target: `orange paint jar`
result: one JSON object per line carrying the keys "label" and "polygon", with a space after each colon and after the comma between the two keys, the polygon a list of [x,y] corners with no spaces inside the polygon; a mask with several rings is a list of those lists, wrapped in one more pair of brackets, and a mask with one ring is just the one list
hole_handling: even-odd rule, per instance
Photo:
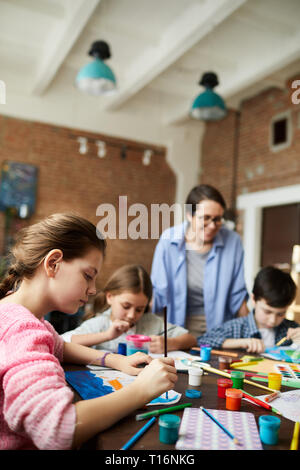
{"label": "orange paint jar", "polygon": [[239,411],[241,406],[241,402],[243,394],[244,393],[240,390],[232,388],[228,388],[225,392],[226,398],[226,409],[233,411]]}

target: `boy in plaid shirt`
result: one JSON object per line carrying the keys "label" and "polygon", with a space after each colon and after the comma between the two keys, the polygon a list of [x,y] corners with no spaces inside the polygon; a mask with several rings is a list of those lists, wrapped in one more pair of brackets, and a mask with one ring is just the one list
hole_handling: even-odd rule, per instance
{"label": "boy in plaid shirt", "polygon": [[285,314],[288,307],[293,301],[296,295],[296,286],[290,275],[274,267],[270,266],[260,270],[255,279],[251,297],[254,305],[253,310],[246,316],[233,319],[226,322],[221,326],[214,328],[197,338],[198,345],[207,344],[215,348],[240,349],[244,349],[248,352],[259,353],[263,352],[267,347],[272,347],[281,339],[286,336],[287,339],[284,345],[290,345],[292,342],[300,346],[300,327],[298,323],[289,320],[285,318]]}

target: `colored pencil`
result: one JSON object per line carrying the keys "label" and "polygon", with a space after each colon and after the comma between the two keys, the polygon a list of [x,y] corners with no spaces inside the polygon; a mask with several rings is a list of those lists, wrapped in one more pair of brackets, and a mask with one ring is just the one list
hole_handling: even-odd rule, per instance
{"label": "colored pencil", "polygon": [[[294,388],[300,388],[300,380],[298,380],[290,378],[284,378],[286,379],[282,380],[281,385]],[[253,380],[261,382],[268,382],[268,378],[266,377],[252,377]]]}
{"label": "colored pencil", "polygon": [[282,338],[280,341],[279,340],[276,344],[276,348],[277,347],[284,343],[287,339],[287,337]]}
{"label": "colored pencil", "polygon": [[[164,357],[167,357],[167,307],[165,307],[163,308],[164,320]],[[168,399],[168,392],[166,392],[166,399]]]}
{"label": "colored pencil", "polygon": [[245,366],[254,365],[258,363],[260,361],[252,361],[250,362],[237,362],[231,363],[230,367],[233,368],[241,368],[241,369]]}
{"label": "colored pencil", "polygon": [[133,436],[120,450],[126,450],[130,448],[142,435],[146,432],[155,421],[156,419],[157,418],[153,417]]}
{"label": "colored pencil", "polygon": [[244,397],[247,398],[254,403],[277,414],[281,415],[281,413],[270,405],[261,400],[256,397],[255,397],[241,389],[242,392]]}
{"label": "colored pencil", "polygon": [[[248,378],[255,377],[268,377],[268,374],[266,373],[258,372],[254,372],[244,371],[245,375],[245,377],[250,377]],[[225,372],[229,373],[232,371],[229,369],[225,369]]]}
{"label": "colored pencil", "polygon": [[293,435],[291,443],[290,450],[298,450],[299,438],[299,422],[295,422]]}
{"label": "colored pencil", "polygon": [[[197,364],[197,361],[190,361],[191,365],[202,368],[202,369],[208,371],[206,372],[211,372],[217,374],[217,375],[221,375],[228,378],[231,378],[231,375],[228,373],[221,371],[218,369],[213,368],[208,365],[206,366],[205,364],[201,363],[201,365]],[[244,379],[244,383],[255,386],[255,387],[263,389],[268,391],[275,392],[275,390],[270,388],[256,383],[249,380]]]}
{"label": "colored pencil", "polygon": [[237,438],[235,438],[233,434],[227,429],[213,416],[202,406],[199,408],[214,422],[232,439],[233,439],[234,443],[239,445],[240,444]]}
{"label": "colored pencil", "polygon": [[269,403],[281,395],[280,391],[276,391],[278,392],[275,392],[265,397],[265,401],[268,403]]}
{"label": "colored pencil", "polygon": [[136,420],[138,421],[149,418],[149,417],[156,416],[167,413],[175,411],[178,411],[187,407],[193,406],[192,405],[192,403],[186,403],[184,404],[183,404],[171,407],[161,409],[136,415]]}
{"label": "colored pencil", "polygon": [[[226,351],[212,349],[211,352],[211,354],[215,355],[219,355],[233,357],[238,357],[238,353],[237,353]],[[191,349],[194,351],[199,351],[200,353],[200,347],[192,347]]]}

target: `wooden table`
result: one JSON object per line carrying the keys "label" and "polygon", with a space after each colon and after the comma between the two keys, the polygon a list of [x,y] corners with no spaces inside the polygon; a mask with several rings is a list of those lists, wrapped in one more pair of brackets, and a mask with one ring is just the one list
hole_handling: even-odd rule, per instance
{"label": "wooden table", "polygon": [[[188,385],[188,373],[178,372],[178,379],[175,390],[183,395],[179,403],[192,403],[193,408],[202,406],[209,409],[226,409],[225,400],[217,396],[217,380],[220,376],[210,373],[202,377],[202,382],[200,387],[193,387]],[[153,406],[146,409],[138,410],[120,421],[109,429],[99,434],[84,444],[81,448],[83,450],[119,450],[146,422],[146,420],[138,421],[135,418],[136,414],[162,408],[162,406],[157,407]],[[131,448],[131,450],[140,450],[175,451],[175,445],[168,445],[160,443],[159,437],[158,417],[156,421],[152,426]],[[279,443],[275,446],[262,445],[265,450],[289,450],[294,427],[294,422],[285,418],[280,416],[281,422],[279,434]],[[257,425],[259,416],[263,414],[275,415],[266,409],[242,400],[241,411],[253,413],[256,419]],[[185,390],[188,388],[200,389],[203,397],[196,399],[190,399],[185,397]],[[246,384],[244,389],[254,396],[263,395],[269,392],[256,387]],[[216,356],[212,356],[212,360],[209,362],[212,367],[218,368]],[[82,369],[84,367],[68,365],[64,370],[75,370]],[[292,388],[282,387],[281,391],[288,391],[293,390]],[[182,418],[183,410],[174,413]],[[79,396],[75,391],[75,401],[81,400]]]}

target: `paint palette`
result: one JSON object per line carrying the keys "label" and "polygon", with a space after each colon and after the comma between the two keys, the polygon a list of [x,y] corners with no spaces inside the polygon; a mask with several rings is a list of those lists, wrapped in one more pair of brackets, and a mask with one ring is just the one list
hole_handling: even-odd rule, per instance
{"label": "paint palette", "polygon": [[300,365],[298,364],[275,364],[275,367],[278,372],[282,375],[282,379],[284,379],[288,378],[295,379],[300,381]]}

